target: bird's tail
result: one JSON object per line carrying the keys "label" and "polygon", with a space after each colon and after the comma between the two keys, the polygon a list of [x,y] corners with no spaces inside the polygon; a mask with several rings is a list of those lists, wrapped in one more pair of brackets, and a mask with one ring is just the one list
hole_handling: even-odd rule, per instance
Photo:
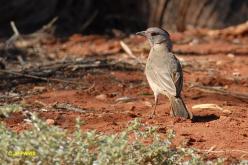
{"label": "bird's tail", "polygon": [[188,119],[192,119],[193,117],[192,113],[189,111],[187,109],[181,97],[177,97],[171,96],[170,98],[172,113],[175,116],[183,117]]}

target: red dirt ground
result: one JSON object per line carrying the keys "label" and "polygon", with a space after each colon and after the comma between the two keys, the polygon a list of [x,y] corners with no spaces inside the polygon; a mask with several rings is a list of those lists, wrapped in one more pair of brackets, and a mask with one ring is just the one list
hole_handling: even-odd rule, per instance
{"label": "red dirt ground", "polygon": [[[152,110],[153,96],[142,71],[136,71],[106,70],[95,72],[81,71],[80,77],[76,77],[74,80],[87,84],[91,84],[86,89],[73,86],[68,88],[62,84],[54,83],[47,83],[23,84],[17,86],[16,91],[30,91],[31,94],[25,96],[22,101],[31,105],[35,106],[42,104],[47,111],[38,111],[40,117],[45,120],[50,119],[54,119],[54,125],[57,125],[70,131],[74,129],[75,118],[79,117],[86,122],[82,127],[83,130],[90,130],[95,129],[102,132],[109,133],[119,132],[126,127],[129,121],[137,117],[144,123],[151,125],[158,126],[161,134],[163,134],[169,129],[174,129],[176,132],[175,144],[186,143],[187,146],[191,146],[201,150],[208,150],[212,147],[209,157],[223,156],[228,158],[233,157],[239,159],[248,159],[248,100],[236,98],[236,97],[200,90],[191,86],[191,83],[198,83],[209,86],[220,86],[231,92],[248,93],[248,79],[247,75],[248,69],[248,56],[247,40],[243,39],[237,44],[222,40],[220,41],[213,40],[207,41],[193,41],[189,43],[175,44],[174,48],[175,52],[184,52],[184,55],[177,55],[184,65],[184,83],[183,96],[187,106],[195,116],[193,121],[174,118],[169,115],[170,107],[168,100],[165,96],[160,96],[157,108],[157,116],[151,119],[148,117]],[[59,57],[69,54],[76,57],[83,57],[92,54],[99,54],[102,52],[108,54],[114,53],[113,58],[120,58],[122,52],[118,39],[110,39],[106,37],[84,37],[76,34],[63,44],[57,43],[46,47],[52,52],[55,52],[55,47],[59,47],[61,53],[55,54]],[[28,128],[21,113],[16,113],[5,119],[4,120],[7,126],[14,130],[19,131]],[[85,109],[84,113],[62,110],[55,110],[49,107],[56,103],[67,103]],[[139,55],[134,46],[146,44],[142,38],[130,37],[126,41],[134,51],[135,55]],[[193,105],[211,103],[220,106],[223,110],[215,109],[192,109]],[[182,39],[179,33],[171,36],[175,43]],[[118,102],[115,100],[126,96],[132,98],[126,102]],[[34,94],[32,92],[36,86],[45,88],[42,91]],[[142,51],[147,57],[147,48]],[[36,111],[37,107],[32,110]]]}

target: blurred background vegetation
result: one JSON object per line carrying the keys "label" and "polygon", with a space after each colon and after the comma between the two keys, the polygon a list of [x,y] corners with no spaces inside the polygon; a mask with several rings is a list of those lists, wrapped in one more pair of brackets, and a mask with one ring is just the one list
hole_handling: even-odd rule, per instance
{"label": "blurred background vegetation", "polygon": [[248,1],[238,0],[225,0],[221,1],[217,0],[138,0],[120,0],[116,1],[112,0],[103,0],[99,1],[95,0],[68,0],[64,1],[56,0],[9,0],[7,1],[1,0],[0,13],[0,36],[10,36],[12,32],[10,25],[10,21],[14,21],[18,29],[22,33],[30,33],[40,28],[56,17],[58,18],[55,25],[57,34],[61,34],[65,35],[73,33],[112,33],[113,28],[114,29],[120,30],[126,33],[130,33],[147,27],[148,26],[160,26],[170,31],[183,31],[187,29],[196,27],[207,28],[223,28],[232,25],[239,24],[248,20]]}

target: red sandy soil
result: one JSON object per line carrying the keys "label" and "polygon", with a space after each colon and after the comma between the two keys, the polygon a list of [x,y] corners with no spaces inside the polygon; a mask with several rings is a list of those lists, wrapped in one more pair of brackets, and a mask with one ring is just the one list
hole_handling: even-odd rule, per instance
{"label": "red sandy soil", "polygon": [[[247,75],[248,69],[248,49],[243,45],[247,44],[247,40],[241,40],[239,44],[232,43],[228,41],[215,41],[217,39],[198,43],[194,41],[190,43],[176,44],[174,48],[176,52],[184,51],[186,55],[178,55],[178,58],[187,64],[184,68],[184,88],[182,94],[188,107],[194,115],[194,121],[177,118],[169,116],[170,106],[168,99],[164,96],[160,96],[156,116],[151,119],[148,117],[152,110],[153,96],[142,71],[138,71],[104,70],[100,72],[92,72],[80,71],[80,77],[75,77],[74,80],[82,83],[89,84],[86,88],[81,87],[67,87],[62,84],[54,83],[46,83],[24,84],[17,86],[16,91],[28,91],[32,92],[35,87],[44,87],[44,90],[35,94],[26,95],[22,101],[34,106],[42,103],[47,111],[38,111],[39,116],[45,120],[50,119],[54,119],[54,125],[64,128],[70,131],[74,129],[75,119],[79,117],[86,122],[82,127],[83,130],[95,130],[107,133],[113,133],[118,132],[127,127],[128,122],[136,118],[140,118],[143,123],[150,125],[158,126],[161,134],[165,134],[167,129],[174,129],[176,132],[175,144],[180,144],[184,143],[188,146],[194,147],[201,150],[208,150],[213,147],[208,156],[212,158],[220,156],[223,157],[241,159],[248,159],[248,100],[236,98],[232,96],[202,91],[190,87],[190,83],[198,83],[210,86],[220,86],[231,92],[248,93],[248,79]],[[70,54],[77,57],[83,57],[92,54],[97,55],[101,53],[116,53],[113,58],[119,58],[121,50],[118,39],[110,39],[106,37],[95,36],[87,38],[76,34],[63,44],[59,43],[46,47],[53,52],[61,52],[56,54],[59,58],[65,54]],[[20,131],[27,128],[28,126],[23,119],[26,118],[20,113],[16,113],[3,120],[13,130]],[[65,110],[53,110],[47,107],[56,103],[68,103],[85,110],[85,113],[76,112]],[[206,104],[211,103],[220,106],[223,110],[215,109],[192,109],[192,105],[202,104]],[[132,37],[126,40],[132,49],[137,45],[148,44],[141,38]],[[116,102],[116,99],[127,96],[133,98],[127,102]],[[181,37],[179,33],[171,36],[175,42],[179,41]],[[147,49],[143,53],[147,56]]]}

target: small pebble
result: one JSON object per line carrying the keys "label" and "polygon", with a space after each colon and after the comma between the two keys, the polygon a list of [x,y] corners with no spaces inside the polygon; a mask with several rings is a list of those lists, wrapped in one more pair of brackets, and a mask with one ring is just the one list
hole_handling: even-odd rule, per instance
{"label": "small pebble", "polygon": [[232,58],[236,57],[235,56],[234,54],[230,53],[229,54],[228,52],[227,57]]}
{"label": "small pebble", "polygon": [[220,61],[220,60],[216,62],[216,65],[222,65],[223,63],[223,61]]}
{"label": "small pebble", "polygon": [[101,94],[99,95],[98,96],[97,94],[96,99],[101,100],[106,100],[107,99],[107,95],[105,94]]}
{"label": "small pebble", "polygon": [[228,114],[230,114],[233,113],[229,110],[225,109],[224,111],[223,109],[223,113]]}
{"label": "small pebble", "polygon": [[46,122],[48,125],[52,125],[56,122],[52,119],[47,119]]}

